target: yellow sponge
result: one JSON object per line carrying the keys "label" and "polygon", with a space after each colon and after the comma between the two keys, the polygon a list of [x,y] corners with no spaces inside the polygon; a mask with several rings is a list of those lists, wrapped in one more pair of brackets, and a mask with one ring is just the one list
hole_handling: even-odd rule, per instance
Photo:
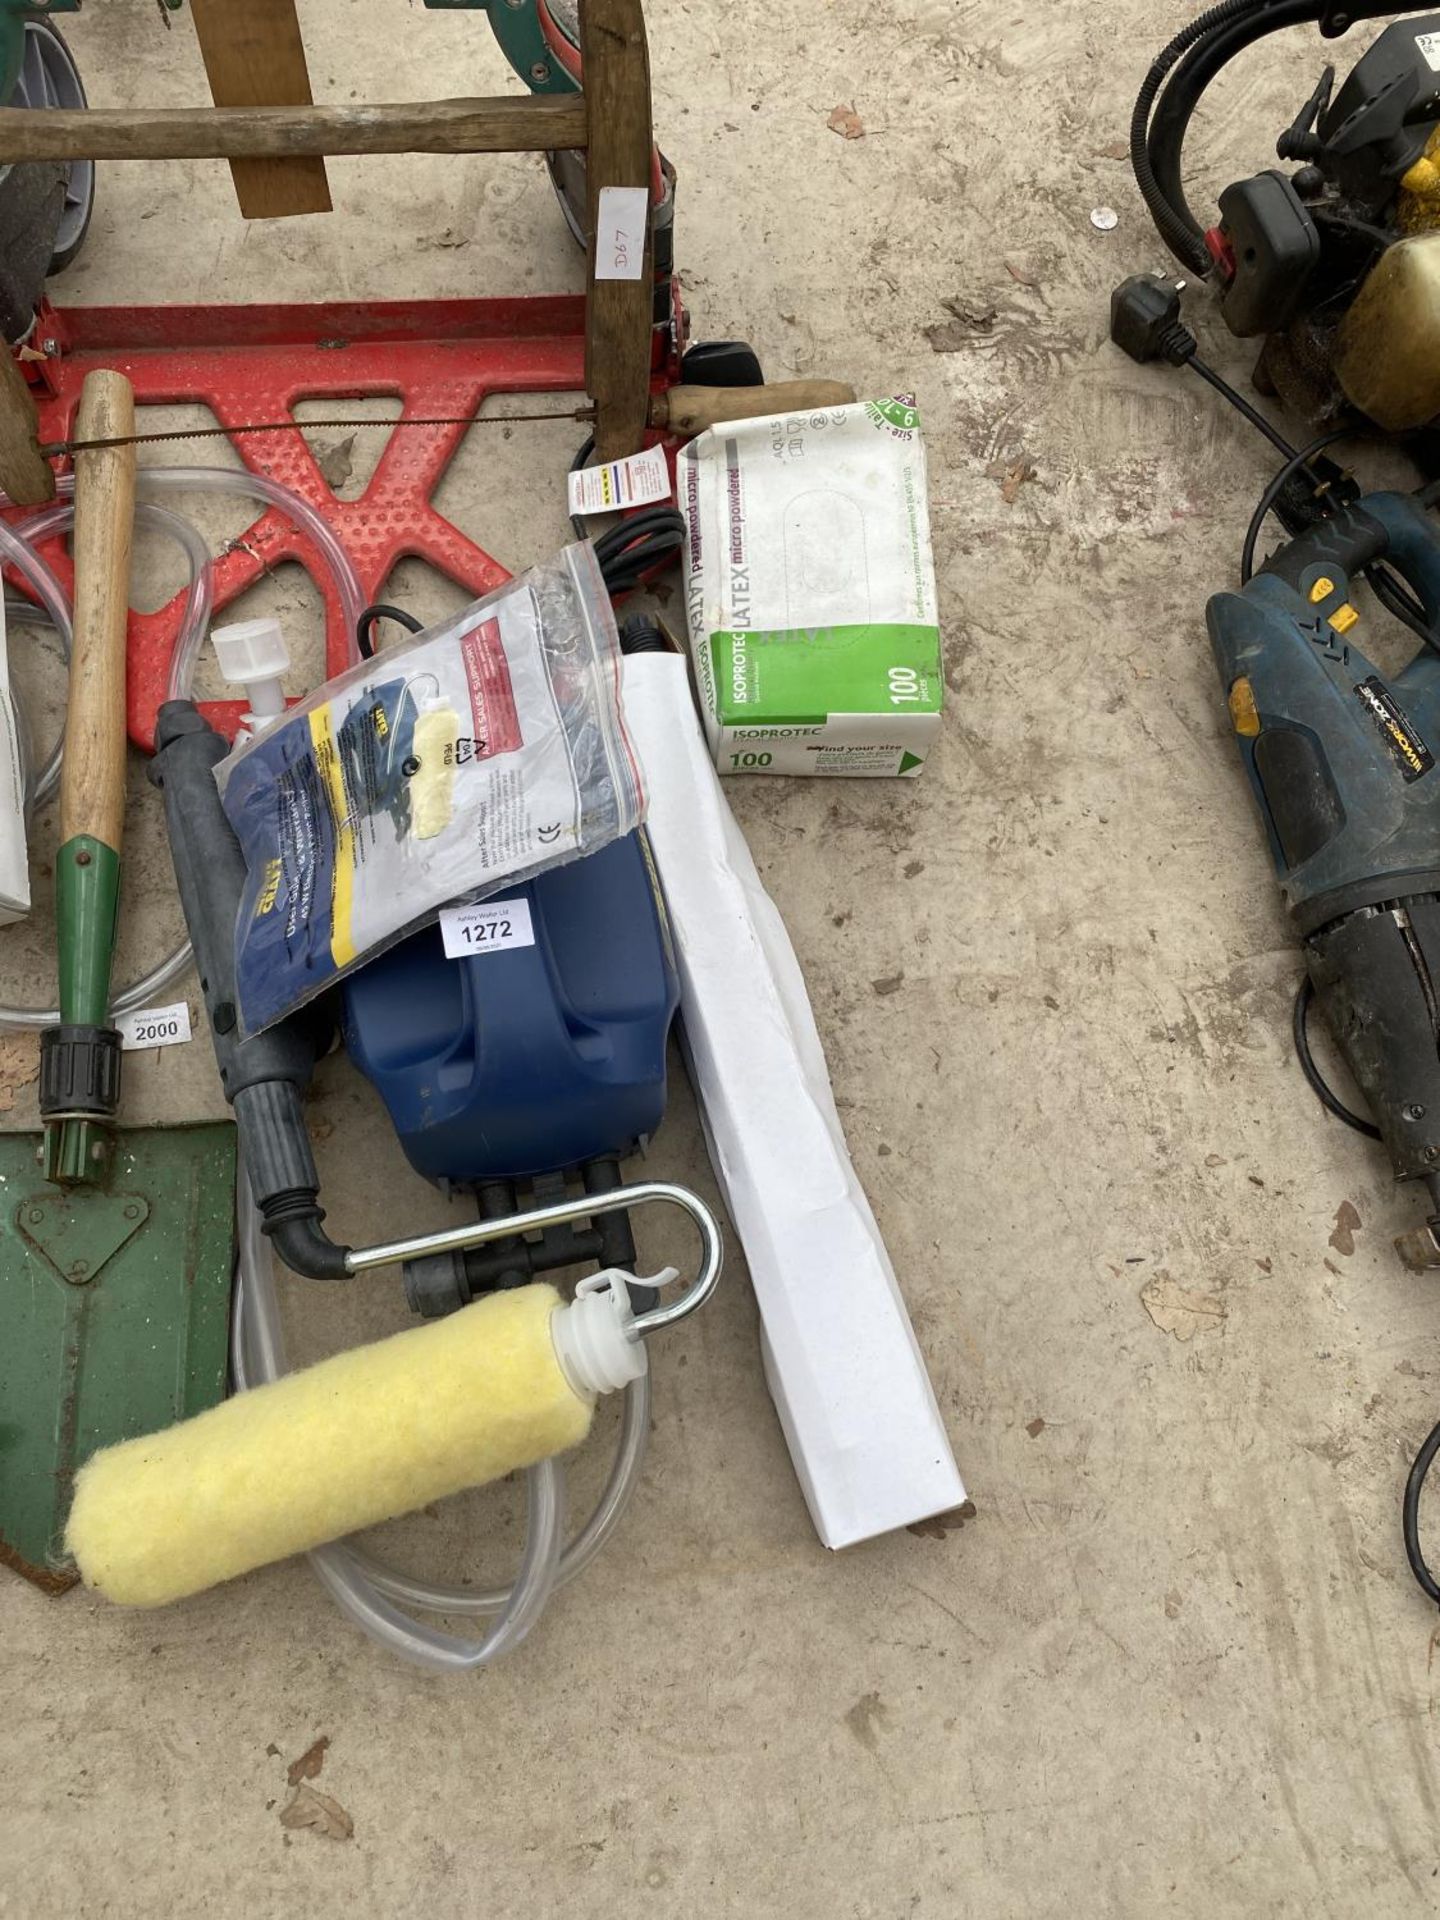
{"label": "yellow sponge", "polygon": [[560,1298],[551,1286],[535,1284],[483,1299],[440,1321],[346,1352],[242,1395],[156,1434],[130,1440],[94,1454],[78,1476],[66,1541],[86,1583],[123,1605],[158,1606],[575,1446],[588,1432],[593,1408],[569,1385],[554,1354],[549,1323]]}
{"label": "yellow sponge", "polygon": [[409,783],[413,835],[420,840],[435,837],[448,826],[453,814],[453,793],[460,722],[454,710],[444,706],[420,712],[414,724],[412,751],[418,766]]}

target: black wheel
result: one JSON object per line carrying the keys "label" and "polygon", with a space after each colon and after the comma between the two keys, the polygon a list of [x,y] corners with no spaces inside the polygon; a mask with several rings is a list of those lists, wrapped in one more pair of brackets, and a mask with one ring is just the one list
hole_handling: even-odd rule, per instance
{"label": "black wheel", "polygon": [[760,361],[753,348],[746,343],[733,341],[698,342],[686,350],[681,361],[681,380],[689,383],[714,386],[737,387],[764,385],[764,376]]}
{"label": "black wheel", "polygon": [[[88,103],[80,74],[62,34],[48,22],[33,20],[26,22],[24,49],[19,76],[9,105],[19,107],[84,109]],[[59,273],[76,259],[86,235],[94,206],[95,162],[81,159],[70,163],[65,171],[63,205],[52,243],[49,273]]]}

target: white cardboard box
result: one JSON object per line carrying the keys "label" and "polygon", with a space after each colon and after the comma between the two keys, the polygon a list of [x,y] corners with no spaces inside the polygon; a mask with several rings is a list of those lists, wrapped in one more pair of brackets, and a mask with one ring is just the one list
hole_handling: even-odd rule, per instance
{"label": "white cardboard box", "polygon": [[862,776],[917,775],[940,727],[943,686],[923,442],[914,402],[904,397],[713,427],[681,450],[676,473],[688,530],[685,552],[687,623],[708,735],[718,771]]}
{"label": "white cardboard box", "polygon": [[676,654],[646,654],[624,661],[626,724],[641,756],[649,802],[647,828],[672,922],[681,980],[681,1018],[713,1165],[747,1260],[762,1320],[766,1376],[817,1532],[832,1549],[853,1544],[959,1505],[966,1495],[891,1262],[848,1154],[803,977],[779,913],[765,891],[713,769],[691,694],[686,662]]}

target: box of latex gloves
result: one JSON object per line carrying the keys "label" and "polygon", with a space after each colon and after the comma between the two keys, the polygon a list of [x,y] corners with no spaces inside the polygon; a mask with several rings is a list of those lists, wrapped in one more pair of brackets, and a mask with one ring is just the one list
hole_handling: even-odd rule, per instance
{"label": "box of latex gloves", "polygon": [[917,774],[940,727],[942,681],[924,455],[917,410],[908,397],[728,424],[707,430],[679,454],[677,482],[687,523],[687,620],[708,735],[719,771],[888,777]]}

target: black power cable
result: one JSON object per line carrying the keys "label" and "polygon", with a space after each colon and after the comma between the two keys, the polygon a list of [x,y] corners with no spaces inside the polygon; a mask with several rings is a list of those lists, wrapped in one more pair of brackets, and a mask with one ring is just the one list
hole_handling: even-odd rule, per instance
{"label": "black power cable", "polygon": [[1298,466],[1305,464],[1314,448],[1298,452],[1292,444],[1268,418],[1195,352],[1191,351],[1185,363],[1216,391],[1271,443],[1288,461],[1284,479]]}
{"label": "black power cable", "polygon": [[1416,1455],[1407,1478],[1402,1504],[1402,1528],[1406,1555],[1412,1572],[1420,1588],[1432,1603],[1440,1606],[1440,1587],[1425,1560],[1419,1541],[1419,1503],[1427,1475],[1440,1447],[1440,1422],[1431,1430]]}
{"label": "black power cable", "polygon": [[[1292,454],[1267,485],[1250,520],[1242,548],[1240,570],[1242,585],[1253,577],[1255,551],[1264,520],[1277,506],[1289,480],[1324,450],[1341,439],[1354,436],[1356,429],[1346,426],[1331,430]],[[1373,563],[1362,571],[1383,606],[1428,646],[1440,651],[1440,632],[1430,623],[1423,605],[1395,574],[1381,563]],[[1423,505],[1430,506],[1440,500],[1440,481],[1416,495]],[[1225,382],[1211,381],[1224,393]],[[1317,480],[1317,490],[1325,483]]]}
{"label": "black power cable", "polygon": [[1149,68],[1133,107],[1129,138],[1131,164],[1140,191],[1163,242],[1187,269],[1203,279],[1215,270],[1202,228],[1187,204],[1180,172],[1184,139],[1202,94],[1225,65],[1254,42],[1284,28],[1316,22],[1330,38],[1346,31],[1359,20],[1424,11],[1421,4],[1395,5],[1392,0],[1359,0],[1342,11],[1329,0],[1223,0],[1197,17],[1163,49]]}
{"label": "black power cable", "polygon": [[366,607],[357,618],[356,633],[357,646],[363,660],[373,659],[375,650],[373,624],[382,618],[392,620],[414,635],[424,631],[423,623],[412,614],[391,604],[377,602]]}
{"label": "black power cable", "polygon": [[606,586],[613,599],[634,589],[650,571],[662,564],[680,550],[685,540],[684,518],[676,508],[657,506],[629,515],[616,526],[595,540],[595,551]]}
{"label": "black power cable", "polygon": [[[1149,125],[1152,107],[1173,68],[1193,47],[1239,20],[1257,18],[1270,9],[1270,0],[1224,0],[1206,10],[1172,39],[1151,64],[1134,103],[1129,133],[1130,158],[1136,182],[1163,242],[1188,270],[1205,278],[1214,268],[1201,228],[1187,209],[1174,206],[1156,178],[1149,150]],[[1317,17],[1321,0],[1311,0]]]}
{"label": "black power cable", "polygon": [[[687,535],[684,517],[676,507],[655,505],[629,514],[594,540],[595,553],[607,591],[614,600],[634,590],[648,574],[682,549]],[[357,619],[356,640],[362,658],[374,658],[374,624],[381,619],[393,620],[414,634],[423,631],[423,623],[408,612],[389,603],[377,602],[365,608]],[[584,468],[594,450],[593,435],[584,441],[571,462],[571,472]],[[579,540],[592,538],[583,516],[571,515],[571,523]],[[1231,396],[1242,409],[1246,403],[1231,390]]]}
{"label": "black power cable", "polygon": [[1146,135],[1146,154],[1157,194],[1166,204],[1177,225],[1185,229],[1203,252],[1204,265],[1194,262],[1196,272],[1209,275],[1214,265],[1204,244],[1203,228],[1190,209],[1184,192],[1182,166],[1184,141],[1201,96],[1226,65],[1251,44],[1273,32],[1319,18],[1320,9],[1313,0],[1271,0],[1232,20],[1215,24],[1189,50],[1172,71],[1154,107]]}
{"label": "black power cable", "polygon": [[1240,576],[1242,584],[1248,583],[1253,575],[1255,550],[1264,521],[1275,507],[1285,486],[1297,470],[1334,443],[1351,435],[1353,430],[1347,426],[1334,429],[1318,438],[1299,451],[1294,451],[1265,487],[1250,520],[1242,547],[1240,563]]}
{"label": "black power cable", "polygon": [[[687,533],[684,518],[677,508],[656,505],[626,516],[616,525],[594,539],[595,552],[607,589],[613,600],[635,589],[646,575],[683,547]],[[593,435],[581,444],[571,463],[571,472],[584,468],[594,449]],[[577,538],[584,540],[592,537],[583,516],[570,516]]]}
{"label": "black power cable", "polygon": [[1344,1105],[1325,1081],[1313,1059],[1308,1036],[1308,1013],[1313,1000],[1313,983],[1308,973],[1302,980],[1295,998],[1292,1016],[1292,1037],[1297,1058],[1307,1082],[1322,1104],[1331,1114],[1364,1136],[1379,1141],[1382,1137],[1379,1128]]}

